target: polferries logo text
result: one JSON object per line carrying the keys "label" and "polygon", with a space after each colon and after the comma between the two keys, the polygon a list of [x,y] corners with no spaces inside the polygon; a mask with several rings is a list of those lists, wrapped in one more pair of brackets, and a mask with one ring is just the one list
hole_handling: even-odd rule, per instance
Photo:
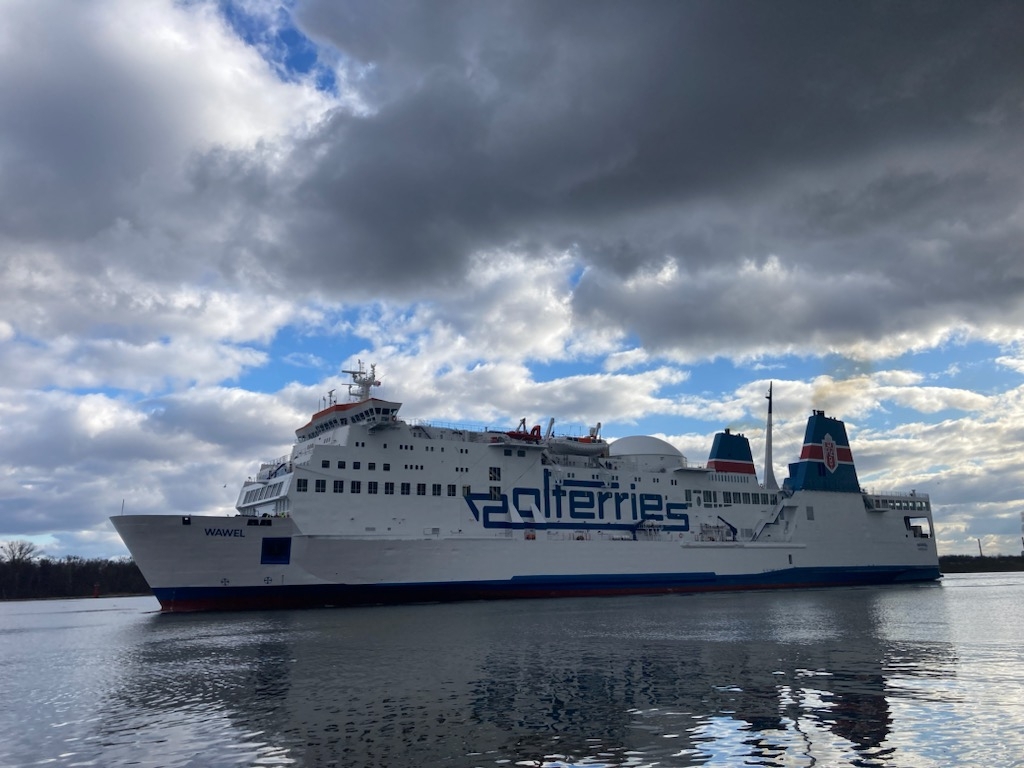
{"label": "polferries logo text", "polygon": [[536,488],[514,488],[493,498],[490,493],[470,493],[464,497],[475,519],[488,528],[577,528],[598,527],[606,529],[636,530],[639,523],[650,521],[656,523],[664,530],[689,531],[688,503],[672,502],[655,493],[632,493],[578,486],[588,485],[585,481],[567,482],[563,487],[555,486],[547,494]]}
{"label": "polferries logo text", "polygon": [[244,531],[239,529],[207,528],[204,529],[206,536],[237,537],[244,538]]}

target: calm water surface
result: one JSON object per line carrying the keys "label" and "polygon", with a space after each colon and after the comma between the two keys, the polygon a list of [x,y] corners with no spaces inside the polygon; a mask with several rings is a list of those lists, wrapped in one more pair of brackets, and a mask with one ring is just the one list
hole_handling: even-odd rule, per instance
{"label": "calm water surface", "polygon": [[159,615],[153,598],[0,603],[0,765],[113,766],[739,766],[1024,766],[1024,574],[950,575],[937,585],[788,592],[462,604],[241,614]]}

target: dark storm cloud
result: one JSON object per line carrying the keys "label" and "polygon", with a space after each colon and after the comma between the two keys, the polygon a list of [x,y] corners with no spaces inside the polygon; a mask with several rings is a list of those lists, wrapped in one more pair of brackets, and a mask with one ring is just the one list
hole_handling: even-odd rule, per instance
{"label": "dark storm cloud", "polygon": [[[679,347],[683,322],[720,346],[742,333],[741,348],[791,337],[812,316],[837,318],[816,327],[827,343],[921,329],[922,315],[976,323],[1021,312],[1019,175],[1024,94],[1024,11],[1017,3],[679,2],[538,2],[340,3],[312,0],[296,9],[300,26],[324,47],[337,46],[348,77],[339,77],[343,105],[307,131],[250,145],[199,147],[187,95],[223,73],[198,67],[168,85],[173,66],[136,73],[116,57],[90,12],[32,14],[32,3],[15,5],[18,34],[2,39],[0,89],[0,233],[17,244],[104,233],[59,252],[71,272],[117,268],[161,284],[221,281],[264,293],[349,300],[445,298],[478,256],[508,248],[530,255],[569,250],[586,270],[574,303],[580,322],[611,323],[657,347]],[[666,285],[624,287],[629,278],[671,262],[679,268]],[[747,270],[772,258],[781,270]],[[766,311],[790,320],[766,324]]]}
{"label": "dark storm cloud", "polygon": [[16,3],[4,9],[7,34],[0,33],[0,221],[1,233],[29,240],[75,238],[92,235],[132,208],[127,187],[133,185],[152,163],[154,151],[170,142],[166,106],[138,74],[124,68],[115,47],[102,45],[103,30],[95,8],[69,9],[62,4],[41,0],[38,4]]}
{"label": "dark storm cloud", "polygon": [[[280,202],[287,214],[290,275],[329,289],[401,293],[409,284],[421,291],[459,275],[472,252],[496,248],[573,248],[593,270],[576,306],[628,304],[614,280],[674,258],[687,274],[718,272],[717,285],[736,264],[774,254],[792,275],[789,285],[745,284],[775,307],[810,274],[826,278],[806,310],[839,318],[836,341],[912,325],[911,315],[892,305],[883,318],[854,289],[887,277],[878,300],[927,284],[933,302],[971,303],[978,295],[1016,309],[1021,285],[1005,274],[1019,255],[1020,223],[1011,224],[1021,192],[1019,134],[1024,96],[1024,10],[1011,3],[514,3],[308,3],[300,8],[299,19],[311,36],[334,44],[366,70],[355,84],[371,108],[369,115],[338,114],[294,150],[295,186]],[[635,298],[615,317],[655,342],[660,318],[680,315],[708,331],[764,327],[763,318],[734,307],[721,316],[664,299],[661,316]],[[899,306],[912,310],[917,301],[905,297]]]}

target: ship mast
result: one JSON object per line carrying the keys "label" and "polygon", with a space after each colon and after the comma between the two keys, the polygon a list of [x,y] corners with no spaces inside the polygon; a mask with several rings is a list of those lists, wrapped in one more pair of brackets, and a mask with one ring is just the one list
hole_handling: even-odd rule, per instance
{"label": "ship mast", "polygon": [[772,382],[770,382],[769,391],[766,397],[768,401],[768,410],[766,428],[765,451],[764,485],[766,490],[775,491],[779,488],[773,472],[772,451],[772,422],[773,418],[772,407]]}
{"label": "ship mast", "polygon": [[344,370],[341,372],[351,374],[353,382],[348,385],[350,399],[356,402],[360,402],[369,399],[372,387],[380,386],[380,381],[376,380],[375,371],[375,364],[370,365],[369,373],[367,373],[364,364],[362,360],[358,360],[357,370]]}

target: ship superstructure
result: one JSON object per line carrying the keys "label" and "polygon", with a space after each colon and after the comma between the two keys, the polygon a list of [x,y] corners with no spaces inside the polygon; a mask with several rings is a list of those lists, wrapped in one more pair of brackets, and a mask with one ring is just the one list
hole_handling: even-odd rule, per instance
{"label": "ship superstructure", "polygon": [[308,423],[298,429],[291,454],[265,463],[240,489],[235,517],[142,515],[111,518],[165,610],[290,607],[487,598],[646,593],[876,583],[937,579],[939,575],[929,496],[915,493],[866,493],[859,485],[844,423],[815,410],[809,418],[802,451],[781,488],[759,483],[748,439],[727,429],[716,436],[706,465],[692,465],[671,443],[646,435],[604,441],[599,425],[582,437],[554,435],[552,423],[506,430],[469,429],[403,421],[398,415],[401,403],[375,398],[376,372],[361,365],[351,373],[350,402],[337,404],[331,392]]}

